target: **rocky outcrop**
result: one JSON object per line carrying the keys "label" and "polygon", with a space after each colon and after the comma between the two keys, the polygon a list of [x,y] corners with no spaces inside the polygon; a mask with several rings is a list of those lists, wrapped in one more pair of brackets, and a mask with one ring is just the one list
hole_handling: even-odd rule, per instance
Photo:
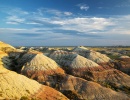
{"label": "rocky outcrop", "polygon": [[87,49],[88,48],[82,47],[77,47],[73,49],[73,52],[75,52],[82,56],[91,60],[99,64],[102,63],[106,63],[111,61],[111,59],[105,55],[95,51]]}
{"label": "rocky outcrop", "polygon": [[129,75],[130,75],[130,57],[126,56],[125,56],[118,58],[115,62],[115,66],[114,67],[119,70]]}
{"label": "rocky outcrop", "polygon": [[7,53],[15,50],[16,49],[12,46],[1,41],[0,42],[0,50]]}
{"label": "rocky outcrop", "polygon": [[50,76],[56,74],[64,74],[64,70],[59,67],[59,65],[57,65],[57,63],[51,59],[45,56],[41,53],[28,52],[24,54],[23,53],[22,57],[20,57],[17,61],[19,67],[17,68],[21,68],[21,72],[19,73],[21,73],[28,77],[32,79],[34,79],[40,82],[42,82],[48,79],[49,77]]}
{"label": "rocky outcrop", "polygon": [[119,59],[124,59],[129,58],[130,60],[130,57],[128,56],[120,56]]}
{"label": "rocky outcrop", "polygon": [[[65,96],[60,93],[61,92],[66,95],[69,99],[74,100],[89,100],[87,99],[94,100],[116,100],[114,99],[123,100],[128,100],[130,99],[126,95],[130,96],[129,92],[130,86],[130,76],[129,76],[118,70],[113,68],[111,64],[111,59],[106,56],[94,51],[88,49],[84,47],[79,47],[72,50],[75,52],[63,51],[61,50],[48,52],[51,53],[47,55],[51,58],[49,58],[43,55],[43,53],[33,50],[21,50],[15,49],[15,48],[8,51],[7,49],[1,49],[0,54],[0,99],[18,99],[22,98],[23,99],[27,98],[31,99],[51,100],[55,100],[59,99],[64,100],[68,100]],[[18,74],[12,71],[10,71],[4,68],[9,68],[10,64],[12,69],[13,67],[15,71],[19,73],[24,74],[22,75]],[[58,90],[58,91],[55,90],[49,87],[50,86],[52,87]],[[64,70],[68,73],[72,75],[65,74]],[[40,84],[37,82],[48,85],[46,86]],[[26,78],[28,77],[32,79],[30,79]],[[120,93],[116,91],[121,91]],[[38,82],[35,81],[34,80],[37,80]],[[128,58],[127,59],[129,62]],[[61,67],[58,66],[60,65]],[[73,75],[75,76],[70,76]],[[74,77],[77,76],[79,77]],[[123,93],[128,93],[126,94]]]}
{"label": "rocky outcrop", "polygon": [[50,83],[53,82],[52,87],[58,90],[68,97],[71,100],[129,100],[129,98],[124,94],[117,92],[114,91],[109,88],[102,87],[102,86],[97,83],[85,80],[81,78],[72,76],[70,75],[56,75],[58,76],[53,76],[52,81],[51,79]]}
{"label": "rocky outcrop", "polygon": [[8,53],[9,56],[13,62],[13,64],[12,69],[17,72],[20,73],[21,69],[26,62],[32,58],[34,57],[32,56],[36,56],[34,55],[41,53],[42,55],[42,53],[34,50],[30,50],[26,51],[18,49],[16,49],[16,50]]}
{"label": "rocky outcrop", "polygon": [[20,53],[19,57],[16,58],[16,60],[18,64],[18,66],[22,67],[24,64],[32,59],[33,59],[33,56],[34,58],[37,54],[41,54],[43,53],[33,50],[28,50],[30,51]]}
{"label": "rocky outcrop", "polygon": [[42,85],[41,85],[37,82],[33,80],[31,80],[26,77],[22,75],[20,75],[14,72],[7,70],[0,65],[0,81],[1,79],[0,84],[0,99],[4,100],[5,99],[13,99],[17,100],[17,99],[19,100],[21,98],[34,98],[44,100],[55,100],[60,99],[67,100],[67,98],[59,92],[49,87]]}
{"label": "rocky outcrop", "polygon": [[107,67],[109,68],[105,67],[105,68],[99,65],[94,62],[83,57],[78,55],[78,54],[72,52],[60,51],[56,51],[51,54],[50,54],[49,58],[50,57],[54,60],[60,65],[61,65],[66,72],[72,75],[84,78],[85,79],[100,83],[101,84],[107,87],[107,85],[108,85],[116,89],[121,89],[121,87],[130,87],[130,76],[127,75],[122,72],[117,70],[113,68]]}
{"label": "rocky outcrop", "polygon": [[55,100],[60,99],[67,100],[67,98],[59,92],[49,87],[42,85],[37,82],[33,80],[29,79],[26,77],[22,75],[20,75],[12,71],[6,69],[6,67],[7,67],[9,63],[7,58],[8,56],[7,54],[1,51],[0,52],[0,99],[3,100],[8,99],[6,100],[12,99],[19,100],[21,98],[34,98],[44,100]]}
{"label": "rocky outcrop", "polygon": [[96,63],[104,68],[104,70],[110,70],[108,69],[113,70],[114,66],[114,64],[112,60],[108,57],[105,55],[95,51],[87,49],[88,48],[82,47],[75,47],[73,50],[73,52],[75,52],[84,57],[93,61],[93,62],[97,62]]}
{"label": "rocky outcrop", "polygon": [[85,74],[83,73],[86,73],[93,70],[93,71],[96,70],[103,70],[103,68],[94,62],[86,58],[84,58],[84,57],[77,54],[73,52],[69,52],[61,50],[57,50],[59,51],[55,51],[49,55],[49,57],[56,61],[61,67],[62,65],[62,67],[68,74],[72,74],[73,75],[82,77],[82,75],[84,76]]}

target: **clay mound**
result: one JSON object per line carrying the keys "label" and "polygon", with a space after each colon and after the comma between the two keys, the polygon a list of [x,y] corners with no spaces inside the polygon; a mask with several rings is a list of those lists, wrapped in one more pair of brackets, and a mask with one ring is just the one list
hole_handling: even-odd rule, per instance
{"label": "clay mound", "polygon": [[[8,60],[4,58],[8,57],[9,56],[5,53],[1,51],[0,52],[0,99],[3,100],[7,99],[8,100],[12,99],[17,100],[19,100],[21,98],[41,98],[41,100],[53,100],[53,99],[55,100],[63,98],[63,100],[67,100],[67,98],[57,91],[49,87],[41,85],[37,82],[29,79],[26,77],[22,75],[20,75],[12,71],[10,71],[4,68],[7,67],[9,63],[7,62]],[[47,96],[50,95],[49,97]]]}
{"label": "clay mound", "polygon": [[114,69],[108,69],[110,70],[106,70],[98,72],[91,72],[91,74],[93,77],[93,78],[96,82],[103,83],[105,85],[109,85],[116,89],[116,88],[119,89],[117,88],[121,89],[122,87],[126,87],[130,88],[130,76],[118,70]]}
{"label": "clay mound", "polygon": [[106,84],[107,84],[115,88],[128,87],[130,87],[130,76],[127,75],[122,72],[119,71],[113,68],[107,67],[109,68],[105,68],[81,56],[80,56],[77,54],[71,52],[61,51],[56,51],[51,54],[50,55],[51,58],[55,60],[58,64],[62,66],[65,71],[69,74],[83,78],[88,80],[95,81],[103,85]]}
{"label": "clay mound", "polygon": [[69,74],[71,74],[77,76],[81,76],[85,73],[89,71],[96,71],[103,70],[105,69],[94,62],[77,54],[73,52],[69,52],[61,50],[57,50],[59,51],[55,51],[49,55],[49,57],[56,61],[60,66],[62,66],[63,69]]}
{"label": "clay mound", "polygon": [[74,59],[73,60],[70,66],[74,68],[79,68],[86,67],[90,68],[95,67],[99,67],[99,65],[92,61],[83,57],[79,55],[76,55],[78,56]]}
{"label": "clay mound", "polygon": [[[49,57],[53,59],[54,60],[59,63],[61,59],[62,61],[62,59],[65,60],[72,61],[77,55],[77,54],[73,52],[69,52],[61,50],[57,50],[55,51],[51,53],[50,53]],[[69,56],[70,54],[70,58]]]}
{"label": "clay mound", "polygon": [[73,49],[75,51],[89,51],[89,49],[83,46],[78,46]]}
{"label": "clay mound", "polygon": [[0,50],[4,52],[8,52],[7,53],[15,50],[15,48],[14,47],[10,45],[0,41]]}
{"label": "clay mound", "polygon": [[77,47],[73,49],[73,52],[75,52],[82,56],[91,60],[99,64],[102,63],[106,63],[111,61],[111,59],[105,55],[95,51],[87,49],[88,48],[82,47]]}
{"label": "clay mound", "polygon": [[[42,81],[42,82],[46,80],[47,80],[50,75],[59,74],[64,74],[64,70],[59,67],[56,62],[40,53],[41,54],[34,54],[36,55],[32,54],[27,55],[29,54],[22,55],[24,56],[18,61],[21,61],[23,63],[24,61],[24,64],[22,68],[21,73],[32,79],[34,79],[40,82]],[[28,59],[23,59],[26,58]]]}
{"label": "clay mound", "polygon": [[[58,76],[54,76],[52,81],[53,83],[53,87],[60,91],[70,99],[73,100],[129,100],[129,98],[124,94],[117,92],[114,91],[109,88],[102,87],[102,86],[97,83],[88,81],[78,77],[76,77],[69,75],[60,75]],[[56,82],[55,84],[54,86],[54,82]]]}
{"label": "clay mound", "polygon": [[69,66],[71,68],[77,68],[88,67],[88,68],[100,66],[94,62],[79,55],[73,52],[69,52],[61,50],[57,50],[59,51],[55,51],[48,56],[57,62],[57,63],[63,66]]}
{"label": "clay mound", "polygon": [[128,90],[129,92],[130,84],[130,76],[126,74],[125,74],[122,72],[116,69],[110,68],[112,69],[108,68],[110,69],[104,69],[103,67],[99,66],[100,67],[95,67],[91,69],[89,67],[89,70],[81,69],[74,69],[71,71],[71,75],[77,76],[85,79],[88,80],[92,81],[97,82],[106,87],[110,86],[112,88],[116,90],[119,89],[124,91],[125,87],[127,92]]}
{"label": "clay mound", "polygon": [[123,56],[119,57],[120,59],[129,58],[130,58],[129,56]]}
{"label": "clay mound", "polygon": [[42,54],[42,53],[34,50],[30,50],[26,52],[21,52],[20,54],[18,51],[19,56],[18,54],[18,57],[15,56],[17,52],[15,53],[14,51],[14,55],[13,52],[11,56],[15,55],[14,56],[16,57],[16,62],[18,63],[18,67],[22,67],[24,64],[32,59],[38,54]]}
{"label": "clay mound", "polygon": [[130,75],[130,58],[128,57],[120,57],[120,58],[116,60],[115,65],[114,67],[119,70],[129,75]]}
{"label": "clay mound", "polygon": [[42,85],[41,85],[37,82],[33,80],[31,80],[26,77],[22,75],[20,75],[14,72],[10,71],[6,69],[1,65],[0,66],[0,99],[13,99],[17,100],[17,99],[19,100],[21,98],[34,98],[42,100],[55,100],[60,99],[67,100],[67,98],[59,92],[49,87]]}

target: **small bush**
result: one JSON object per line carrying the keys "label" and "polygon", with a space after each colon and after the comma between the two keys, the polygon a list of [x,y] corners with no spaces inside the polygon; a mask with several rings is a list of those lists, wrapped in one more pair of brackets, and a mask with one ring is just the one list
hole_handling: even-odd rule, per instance
{"label": "small bush", "polygon": [[27,96],[23,96],[19,99],[22,100],[29,100],[29,99]]}

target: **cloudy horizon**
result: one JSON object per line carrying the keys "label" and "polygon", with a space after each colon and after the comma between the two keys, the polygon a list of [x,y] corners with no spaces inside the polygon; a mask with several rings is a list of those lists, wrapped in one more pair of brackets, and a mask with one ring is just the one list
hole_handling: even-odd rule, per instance
{"label": "cloudy horizon", "polygon": [[0,12],[1,16],[0,22],[1,20],[0,27],[0,41],[3,41],[11,44],[15,46],[23,45],[24,46],[74,46],[78,45],[93,46],[112,46],[119,45],[130,46],[130,11],[129,13],[130,5],[130,0],[114,0],[116,1],[108,0],[109,1],[104,0],[100,0],[100,2],[95,0],[78,0],[76,1],[72,0],[68,1],[64,0],[63,1],[57,0],[53,1],[49,0],[24,0],[20,1],[14,0],[1,0],[0,3]]}

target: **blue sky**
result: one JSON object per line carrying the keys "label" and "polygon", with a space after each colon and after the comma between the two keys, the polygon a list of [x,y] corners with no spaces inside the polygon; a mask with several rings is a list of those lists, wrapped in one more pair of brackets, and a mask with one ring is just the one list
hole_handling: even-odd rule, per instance
{"label": "blue sky", "polygon": [[91,46],[95,46],[126,45],[130,45],[130,0],[0,0],[0,40],[8,43],[15,46],[75,46],[80,45]]}

